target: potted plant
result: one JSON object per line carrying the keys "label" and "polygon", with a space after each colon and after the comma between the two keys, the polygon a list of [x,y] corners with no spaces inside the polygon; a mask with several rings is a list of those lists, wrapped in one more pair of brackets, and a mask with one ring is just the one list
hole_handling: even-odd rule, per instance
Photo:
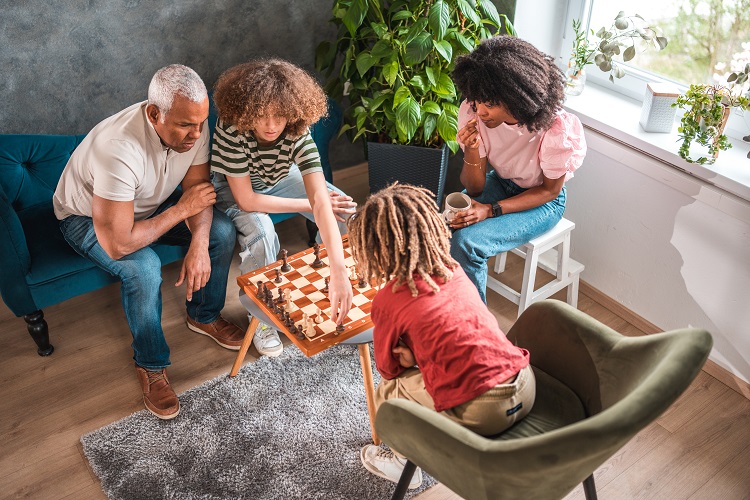
{"label": "potted plant", "polygon": [[[686,110],[678,128],[678,134],[682,142],[679,149],[679,156],[689,162],[703,164],[713,164],[721,151],[732,147],[724,133],[724,129],[732,108],[738,107],[745,111],[750,110],[750,99],[747,95],[743,95],[743,86],[748,79],[750,72],[750,62],[741,71],[731,73],[727,79],[728,85],[692,84],[685,94],[679,96],[673,106],[679,107]],[[691,157],[690,148],[693,141],[707,148],[708,157],[701,155],[697,160]]]}
{"label": "potted plant", "polygon": [[[620,10],[609,28],[602,27],[596,33],[592,28],[588,36],[581,28],[581,20],[573,20],[573,27],[575,36],[571,55],[566,72],[566,93],[570,95],[578,95],[582,92],[585,81],[585,65],[594,64],[602,71],[610,73],[609,80],[614,83],[614,78],[622,78],[626,73],[614,57],[622,55],[622,62],[628,62],[636,56],[636,47],[640,45],[646,49],[651,46],[659,50],[664,49],[668,43],[667,38],[659,35],[655,26],[651,26],[638,14],[631,16]],[[590,40],[589,35],[597,39]]]}
{"label": "potted plant", "polygon": [[[346,98],[349,104],[344,106],[344,123],[340,134],[346,133],[353,142],[359,139],[365,140],[370,174],[371,193],[395,180],[422,185],[436,192],[436,202],[441,203],[449,150],[456,153],[457,114],[460,100],[450,75],[458,55],[469,52],[481,41],[501,29],[510,34],[516,34],[507,15],[500,14],[491,0],[334,0],[332,22],[338,26],[337,41],[322,41],[316,49],[316,68],[331,77],[326,86],[329,95],[339,99]],[[429,158],[420,161],[422,154]]]}

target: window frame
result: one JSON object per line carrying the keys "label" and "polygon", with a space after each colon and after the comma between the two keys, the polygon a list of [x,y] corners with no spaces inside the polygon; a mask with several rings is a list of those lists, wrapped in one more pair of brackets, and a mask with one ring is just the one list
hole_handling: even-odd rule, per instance
{"label": "window frame", "polygon": [[[601,72],[595,65],[587,65],[586,70],[586,85],[596,85],[613,92],[642,103],[645,96],[646,84],[653,82],[668,82],[674,84],[682,94],[687,91],[688,86],[658,75],[631,66],[627,67],[625,76],[612,82],[609,81],[609,73]],[[588,34],[590,27],[589,25],[594,2],[603,0],[568,0],[562,26],[563,41],[560,46],[561,52],[556,55],[560,68],[565,71],[572,52],[573,42],[575,37],[572,25],[574,19],[580,19]],[[738,108],[734,108],[725,128],[725,134],[730,138],[741,141],[749,133],[750,120],[743,115],[750,111],[744,112]],[[676,120],[680,120],[685,111],[677,108]]]}

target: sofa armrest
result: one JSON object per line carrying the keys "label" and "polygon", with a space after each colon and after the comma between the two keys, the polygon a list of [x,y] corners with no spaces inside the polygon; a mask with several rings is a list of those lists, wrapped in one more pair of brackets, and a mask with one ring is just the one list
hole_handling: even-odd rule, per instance
{"label": "sofa armrest", "polygon": [[25,235],[20,221],[4,191],[0,188],[0,260],[3,264],[0,268],[0,293],[5,303],[17,317],[33,312],[38,309],[35,304],[28,287],[25,277],[30,269],[30,256]]}

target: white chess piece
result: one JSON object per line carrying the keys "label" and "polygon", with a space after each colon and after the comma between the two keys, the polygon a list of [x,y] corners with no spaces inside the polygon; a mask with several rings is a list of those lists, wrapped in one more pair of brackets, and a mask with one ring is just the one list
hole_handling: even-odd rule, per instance
{"label": "white chess piece", "polygon": [[309,338],[310,338],[314,337],[316,333],[314,323],[311,318],[308,317],[307,319],[305,331],[305,335]]}
{"label": "white chess piece", "polygon": [[319,324],[323,322],[324,320],[322,316],[322,312],[320,308],[318,306],[317,311],[317,312],[314,318],[314,322],[317,324]]}

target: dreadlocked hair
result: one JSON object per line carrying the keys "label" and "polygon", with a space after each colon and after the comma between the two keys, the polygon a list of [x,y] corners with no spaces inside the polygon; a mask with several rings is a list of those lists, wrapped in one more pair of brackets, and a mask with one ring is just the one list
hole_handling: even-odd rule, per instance
{"label": "dreadlocked hair", "polygon": [[553,58],[545,54],[524,40],[513,36],[499,35],[482,41],[473,52],[458,58],[452,74],[453,79],[463,98],[471,102],[478,102],[505,106],[510,114],[531,132],[549,129],[553,124],[556,114],[562,107],[564,99],[564,76],[561,70],[556,66]]}
{"label": "dreadlocked hair", "polygon": [[225,122],[236,127],[241,134],[250,131],[253,123],[262,116],[271,114],[282,117],[288,121],[284,132],[293,137],[298,137],[304,134],[307,128],[327,114],[327,100],[324,92],[315,79],[305,71],[292,63],[279,59],[272,58],[255,60],[232,67],[221,74],[214,87],[214,101],[220,118]]}
{"label": "dreadlocked hair", "polygon": [[444,283],[451,279],[458,264],[450,255],[449,232],[445,223],[437,211],[433,193],[426,189],[406,184],[395,183],[374,194],[359,209],[349,220],[349,236],[352,252],[358,268],[367,281],[379,283],[394,279],[393,292],[406,282],[413,297],[419,295],[413,276],[417,274],[436,292],[440,292],[440,287],[433,277],[440,277]]}

